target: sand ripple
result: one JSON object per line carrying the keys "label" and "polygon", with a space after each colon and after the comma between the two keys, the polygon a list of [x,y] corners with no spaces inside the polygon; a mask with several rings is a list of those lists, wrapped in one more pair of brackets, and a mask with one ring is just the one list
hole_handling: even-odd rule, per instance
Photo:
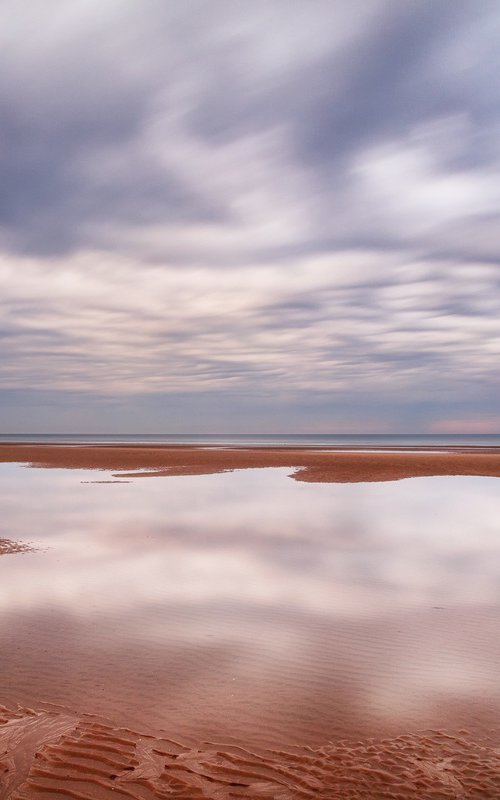
{"label": "sand ripple", "polygon": [[0,797],[4,800],[29,800],[66,797],[76,800],[104,800],[117,796],[140,800],[165,798],[225,800],[231,798],[265,798],[283,800],[315,798],[333,800],[447,800],[492,799],[500,797],[500,752],[484,743],[474,742],[469,734],[454,736],[438,731],[378,740],[340,741],[320,748],[292,747],[285,750],[264,750],[256,752],[232,745],[204,743],[198,747],[189,747],[165,737],[142,734],[89,715],[77,715],[59,708],[9,710],[0,706]]}

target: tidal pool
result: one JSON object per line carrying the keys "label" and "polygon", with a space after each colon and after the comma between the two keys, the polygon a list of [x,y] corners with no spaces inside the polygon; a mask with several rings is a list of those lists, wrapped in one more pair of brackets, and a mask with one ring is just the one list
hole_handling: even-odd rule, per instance
{"label": "tidal pool", "polygon": [[139,478],[121,483],[104,472],[31,468],[4,463],[0,467],[0,539],[34,545],[36,552],[8,552],[0,557],[0,703],[10,708],[48,704],[81,713],[105,715],[119,725],[159,730],[188,742],[215,740],[256,747],[275,747],[291,744],[315,746],[340,739],[411,734],[430,728],[457,733],[461,728],[500,743],[500,483],[498,478],[449,477],[415,478],[388,483],[344,484],[299,483],[289,479],[287,469],[258,469],[211,475]]}

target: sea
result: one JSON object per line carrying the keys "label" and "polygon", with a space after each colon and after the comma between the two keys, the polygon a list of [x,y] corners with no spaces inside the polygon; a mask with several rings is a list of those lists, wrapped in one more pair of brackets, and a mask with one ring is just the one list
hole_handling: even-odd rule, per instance
{"label": "sea", "polygon": [[296,433],[254,434],[227,433],[195,434],[190,433],[106,434],[54,433],[41,434],[18,433],[0,434],[0,443],[106,444],[154,445],[158,444],[173,445],[198,445],[220,447],[321,447],[366,449],[370,450],[375,449],[473,447],[500,447],[500,434],[322,434]]}

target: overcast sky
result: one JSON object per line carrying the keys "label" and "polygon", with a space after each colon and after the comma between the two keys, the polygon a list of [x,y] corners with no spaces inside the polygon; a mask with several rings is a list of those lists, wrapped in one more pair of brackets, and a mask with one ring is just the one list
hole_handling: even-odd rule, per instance
{"label": "overcast sky", "polygon": [[472,432],[500,430],[500,96],[500,5],[497,0],[226,0],[3,0],[0,29],[0,432]]}

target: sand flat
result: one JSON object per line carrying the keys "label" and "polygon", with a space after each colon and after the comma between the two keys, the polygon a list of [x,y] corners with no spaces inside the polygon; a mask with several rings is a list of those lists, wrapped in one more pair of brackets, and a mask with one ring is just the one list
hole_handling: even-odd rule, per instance
{"label": "sand flat", "polygon": [[500,476],[500,452],[493,448],[480,450],[452,448],[444,454],[441,448],[436,452],[414,450],[363,452],[314,448],[232,448],[217,450],[207,447],[90,445],[0,444],[0,462],[22,462],[37,467],[100,469],[120,472],[120,477],[144,477],[150,473],[156,475],[206,474],[237,469],[273,467],[288,467],[295,470],[292,476],[296,480],[316,482],[348,482],[396,480],[408,477],[440,475],[471,475]]}

